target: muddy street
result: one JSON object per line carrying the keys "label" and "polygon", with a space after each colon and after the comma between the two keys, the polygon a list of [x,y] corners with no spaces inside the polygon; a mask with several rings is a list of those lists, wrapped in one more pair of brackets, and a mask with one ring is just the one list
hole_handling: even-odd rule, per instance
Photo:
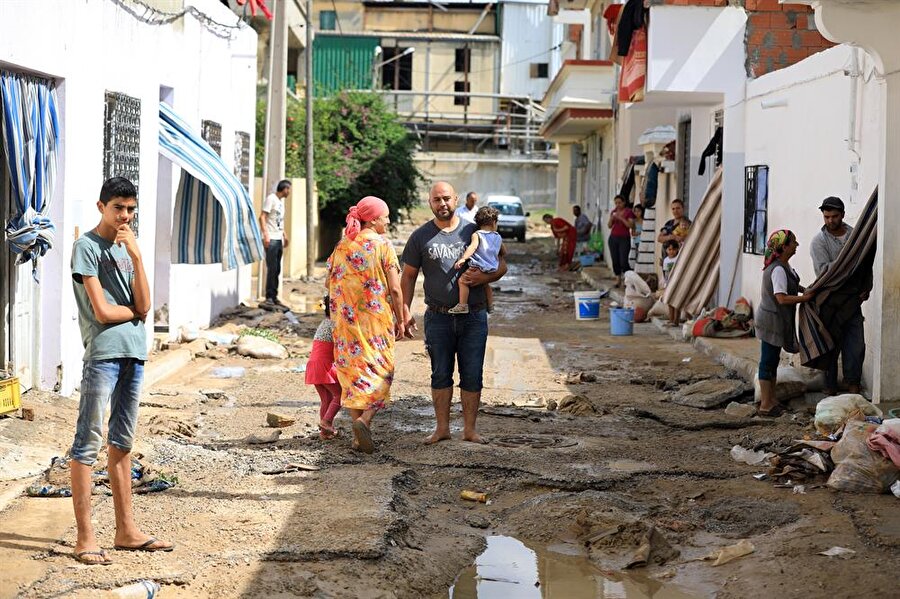
{"label": "muddy street", "polygon": [[[634,337],[611,337],[605,309],[599,322],[574,320],[572,291],[588,288],[578,273],[553,273],[548,238],[536,238],[525,244],[509,243],[511,273],[496,285],[479,428],[489,445],[462,442],[458,396],[453,404],[453,440],[428,447],[421,443],[433,428],[428,361],[421,338],[398,344],[393,403],[377,417],[372,430],[378,450],[371,457],[351,450],[349,419],[344,413],[335,421],[342,437],[326,443],[318,440],[318,398],[300,371],[321,313],[298,313],[286,360],[255,360],[217,349],[206,352],[184,369],[144,392],[137,449],[152,464],[178,478],[174,489],[135,496],[135,514],[144,530],[178,544],[173,553],[142,554],[110,551],[115,563],[105,568],[81,566],[70,557],[76,533],[69,499],[17,497],[0,514],[0,544],[3,548],[0,597],[99,596],[100,592],[146,578],[163,584],[159,597],[214,597],[509,598],[886,597],[896,594],[900,569],[900,509],[894,496],[836,493],[821,486],[798,493],[752,477],[766,468],[738,463],[728,453],[735,444],[758,449],[784,447],[812,431],[811,415],[799,410],[777,419],[731,417],[721,409],[703,410],[667,402],[672,391],[702,380],[734,381],[737,376],[687,344],[675,342],[649,324],[636,325]],[[4,442],[39,434],[48,450],[70,439],[77,401],[48,396],[36,401],[38,420],[0,422]],[[113,547],[112,497],[95,496],[94,518],[102,546]],[[745,540],[753,552],[718,566],[703,557]],[[266,426],[269,411],[296,421],[283,429]],[[845,560],[818,554],[836,545],[855,551]],[[464,490],[487,494],[488,503],[461,500]],[[319,293],[314,285],[299,286],[302,293]]]}

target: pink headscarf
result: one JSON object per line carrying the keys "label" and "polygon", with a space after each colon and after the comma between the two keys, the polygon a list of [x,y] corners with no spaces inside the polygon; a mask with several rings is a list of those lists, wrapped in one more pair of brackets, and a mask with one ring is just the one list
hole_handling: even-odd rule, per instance
{"label": "pink headscarf", "polygon": [[389,213],[389,207],[383,200],[374,196],[366,196],[350,209],[346,219],[347,226],[344,231],[345,235],[351,240],[355,238],[361,229],[361,222],[369,222],[381,216]]}

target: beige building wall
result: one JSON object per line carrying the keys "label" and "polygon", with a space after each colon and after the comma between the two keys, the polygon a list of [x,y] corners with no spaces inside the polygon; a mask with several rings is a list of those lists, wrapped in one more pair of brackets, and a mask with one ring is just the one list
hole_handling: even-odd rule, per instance
{"label": "beige building wall", "polygon": [[[412,91],[421,92],[429,91],[451,93],[455,91],[455,82],[468,80],[470,93],[497,93],[496,82],[500,80],[497,74],[497,59],[499,51],[499,43],[485,42],[469,44],[471,61],[469,74],[455,71],[456,49],[466,47],[463,42],[445,42],[425,41],[407,42],[396,40],[399,47],[414,47],[413,62]],[[427,109],[432,117],[440,121],[440,114],[446,114],[456,118],[466,112],[464,105],[455,105],[453,97],[435,97],[429,98]],[[468,109],[469,114],[486,114],[495,110],[496,99],[488,98],[470,98]],[[413,111],[420,113],[425,113],[425,97],[416,95],[411,102]]]}
{"label": "beige building wall", "polygon": [[[365,10],[364,29],[368,31],[409,31],[426,32],[431,31],[468,33],[477,22],[481,14],[481,10],[460,10],[451,4],[448,11],[444,12],[438,9],[422,8],[389,8],[369,7]],[[473,34],[493,35],[497,33],[493,9],[482,21]]]}

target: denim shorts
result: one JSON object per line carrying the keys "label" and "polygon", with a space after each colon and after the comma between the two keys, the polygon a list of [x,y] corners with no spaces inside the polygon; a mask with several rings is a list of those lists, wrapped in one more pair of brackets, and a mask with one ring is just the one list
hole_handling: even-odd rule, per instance
{"label": "denim shorts", "polygon": [[130,452],[134,441],[144,366],[144,361],[132,358],[113,359],[89,361],[84,362],[79,411],[74,442],[70,451],[71,457],[82,464],[93,466],[103,442],[103,420],[106,409],[110,405],[110,416],[108,426],[108,444],[126,452]]}
{"label": "denim shorts", "polygon": [[781,347],[773,345],[761,340],[761,349],[758,373],[759,380],[765,380],[770,381],[776,379],[777,371],[780,361]]}
{"label": "denim shorts", "polygon": [[431,360],[431,389],[444,389],[453,387],[454,361],[458,364],[460,376],[460,389],[470,392],[480,392],[483,387],[483,366],[488,330],[488,318],[486,310],[482,309],[463,314],[448,314],[427,310],[424,317],[425,335],[425,346]]}

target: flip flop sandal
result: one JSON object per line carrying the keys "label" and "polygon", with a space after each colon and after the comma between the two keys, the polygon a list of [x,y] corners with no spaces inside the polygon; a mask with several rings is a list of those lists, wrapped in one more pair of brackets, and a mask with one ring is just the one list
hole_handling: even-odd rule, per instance
{"label": "flip flop sandal", "polygon": [[[84,551],[73,553],[73,557],[79,562],[86,565],[100,565],[105,566],[110,565],[114,562],[107,556],[106,551],[101,549],[97,551]],[[87,559],[85,556],[100,556],[100,560]]]}
{"label": "flip flop sandal", "polygon": [[326,441],[335,439],[340,437],[340,431],[334,428],[329,428],[319,425],[319,436],[321,440]]}
{"label": "flip flop sandal", "polygon": [[174,550],[174,545],[158,547],[153,547],[153,544],[158,542],[158,538],[152,537],[139,546],[126,546],[114,545],[115,550],[128,551],[159,552],[157,551],[168,552]]}
{"label": "flip flop sandal", "polygon": [[781,404],[777,404],[769,410],[758,410],[758,415],[765,417],[777,418],[786,412],[785,407]]}
{"label": "flip flop sandal", "polygon": [[368,426],[360,420],[355,420],[352,425],[353,434],[358,445],[358,450],[367,454],[372,454],[376,450],[371,436],[371,432]]}

